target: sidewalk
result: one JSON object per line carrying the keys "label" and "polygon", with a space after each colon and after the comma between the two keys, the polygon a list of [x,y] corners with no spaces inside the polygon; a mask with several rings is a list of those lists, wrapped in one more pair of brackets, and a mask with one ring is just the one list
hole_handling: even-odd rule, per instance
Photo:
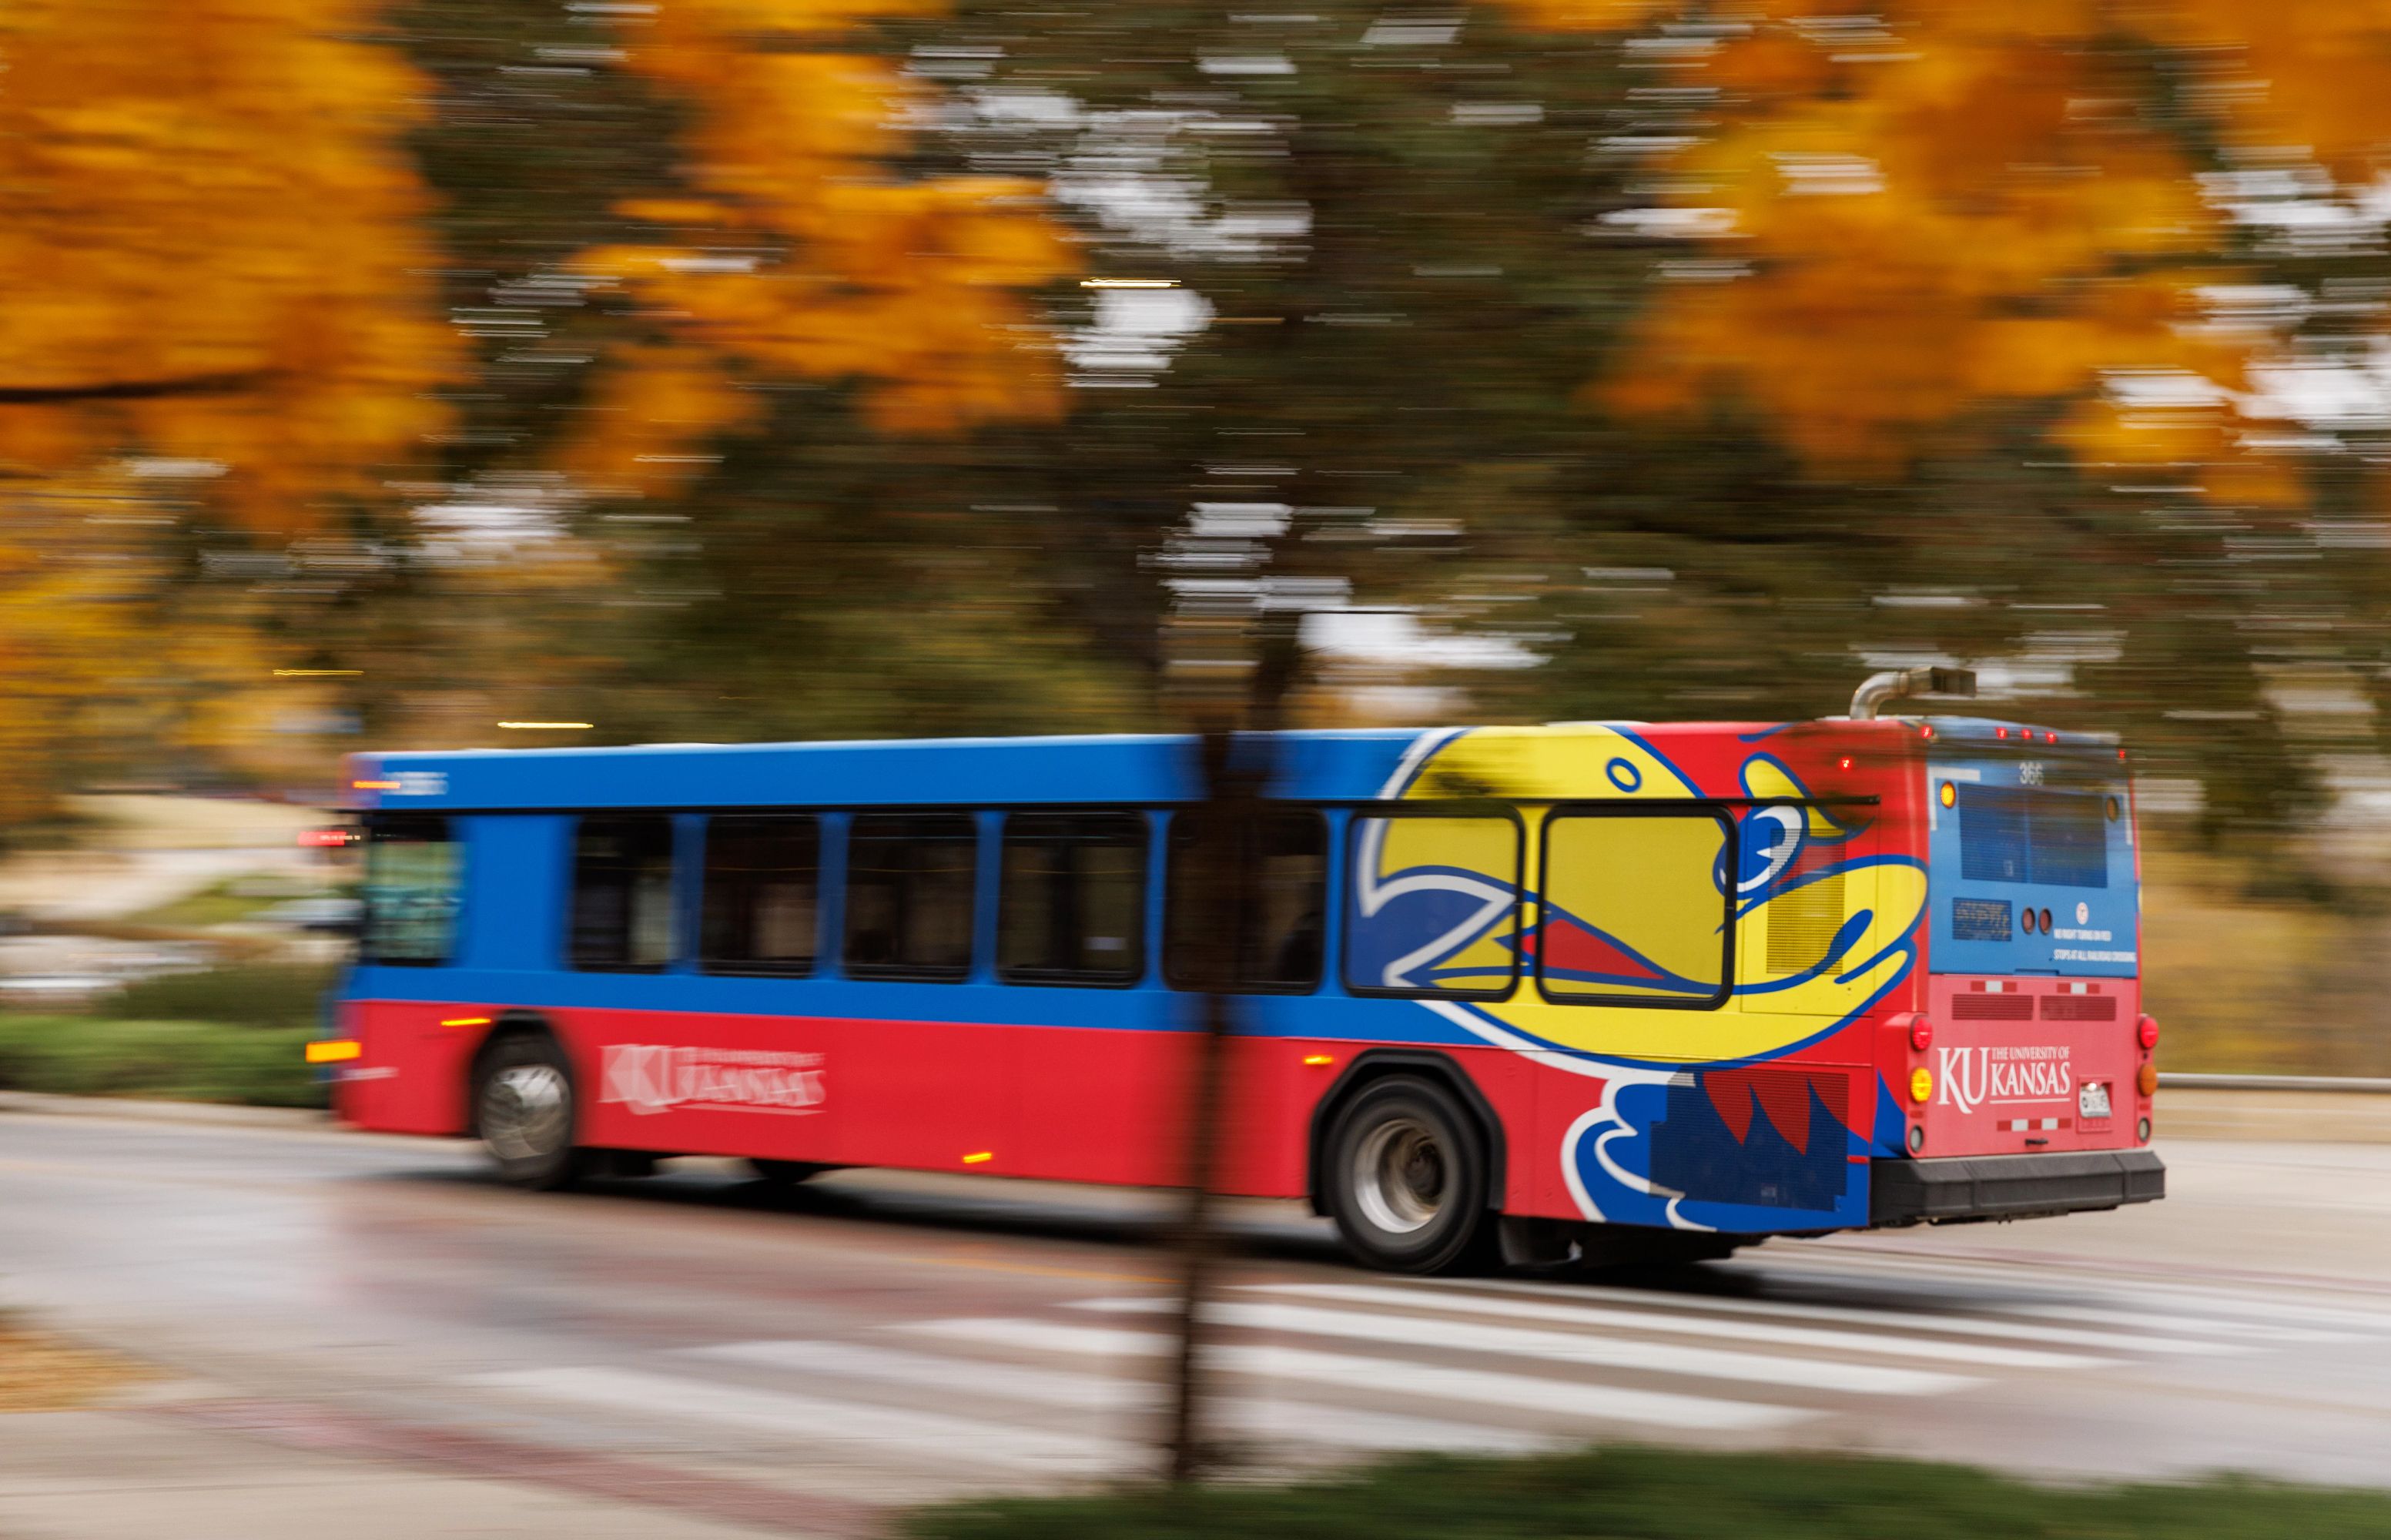
{"label": "sidewalk", "polygon": [[357,1443],[354,1430],[330,1420],[316,1432],[294,1426],[280,1439],[193,1425],[176,1415],[171,1402],[138,1408],[14,1414],[0,1423],[0,1534],[19,1540],[407,1540],[446,1535],[602,1540],[752,1540],[756,1534],[824,1534],[775,1520],[758,1504],[751,1522],[694,1517],[685,1491],[667,1507],[627,1498],[642,1471],[623,1462],[605,1461],[614,1477],[537,1482],[444,1471],[427,1456],[378,1458],[331,1448],[293,1447],[312,1437],[335,1446]]}

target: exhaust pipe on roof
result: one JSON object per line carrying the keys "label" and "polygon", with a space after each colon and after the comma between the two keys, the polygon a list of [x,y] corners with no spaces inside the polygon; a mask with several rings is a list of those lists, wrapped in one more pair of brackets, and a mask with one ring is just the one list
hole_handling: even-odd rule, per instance
{"label": "exhaust pipe on roof", "polygon": [[1880,672],[1865,679],[1854,695],[1849,714],[1853,720],[1875,720],[1880,705],[1891,700],[1919,695],[1936,695],[1972,699],[1976,693],[1976,676],[1972,669],[1934,666]]}

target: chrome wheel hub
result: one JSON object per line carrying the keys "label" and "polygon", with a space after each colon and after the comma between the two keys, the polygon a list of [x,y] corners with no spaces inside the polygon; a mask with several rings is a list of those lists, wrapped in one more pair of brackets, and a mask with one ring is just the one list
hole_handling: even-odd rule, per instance
{"label": "chrome wheel hub", "polygon": [[511,1161],[543,1158],[566,1146],[570,1138],[570,1088],[562,1071],[550,1064],[511,1065],[491,1077],[485,1086],[479,1109],[479,1126],[485,1143],[499,1158]]}
{"label": "chrome wheel hub", "polygon": [[1400,1116],[1374,1127],[1356,1148],[1352,1184],[1362,1213],[1376,1228],[1393,1234],[1411,1234],[1431,1224],[1450,1197],[1454,1172],[1434,1131],[1418,1119]]}

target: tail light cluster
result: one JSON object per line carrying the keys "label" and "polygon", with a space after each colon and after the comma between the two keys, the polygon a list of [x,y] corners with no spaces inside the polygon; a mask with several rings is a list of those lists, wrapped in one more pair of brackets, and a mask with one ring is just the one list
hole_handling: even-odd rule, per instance
{"label": "tail light cluster", "polygon": [[2137,1021],[2137,1041],[2141,1054],[2136,1078],[2136,1087],[2140,1102],[2136,1128],[2138,1142],[2148,1143],[2152,1132],[2151,1101],[2158,1086],[2158,1072],[2153,1054],[2160,1036],[2159,1023],[2150,1015],[2141,1015]]}
{"label": "tail light cluster", "polygon": [[[1910,1119],[1906,1134],[1906,1147],[1912,1156],[1923,1154],[1927,1138],[1923,1122],[1927,1105],[1935,1094],[1934,1073],[1924,1063],[1912,1063],[1906,1081]],[[1931,1049],[1936,1033],[1931,1018],[1922,1014],[1906,1014],[1891,1018],[1887,1026],[1902,1034],[1911,1054],[1922,1056]]]}

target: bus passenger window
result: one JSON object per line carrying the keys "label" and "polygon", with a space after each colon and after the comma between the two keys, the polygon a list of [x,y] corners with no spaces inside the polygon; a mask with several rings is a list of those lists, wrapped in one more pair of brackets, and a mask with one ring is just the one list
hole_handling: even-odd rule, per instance
{"label": "bus passenger window", "polygon": [[[1264,811],[1222,839],[1208,821],[1217,815],[1199,809],[1178,815],[1171,823],[1165,920],[1165,976],[1172,984],[1184,988],[1218,987],[1239,992],[1307,992],[1319,985],[1323,964],[1327,836],[1325,821],[1317,812],[1280,808]],[[1230,919],[1229,977],[1216,981],[1199,977],[1204,918],[1196,898],[1208,885],[1207,852],[1220,852],[1234,865],[1229,877],[1240,898]]]}
{"label": "bus passenger window", "polygon": [[958,981],[967,975],[971,958],[977,838],[974,819],[963,814],[858,816],[851,822],[848,843],[844,957],[847,972],[857,977]]}
{"label": "bus passenger window", "polygon": [[364,913],[359,950],[360,961],[372,964],[437,965],[446,962],[452,951],[461,887],[459,847],[452,840],[448,819],[432,815],[377,815],[368,820],[363,891]]}
{"label": "bus passenger window", "polygon": [[1561,1003],[1712,1008],[1724,1003],[1731,989],[1732,898],[1725,874],[1733,870],[1732,826],[1723,814],[1702,813],[1552,814],[1544,830],[1542,918],[1534,962],[1539,988],[1546,999]]}
{"label": "bus passenger window", "polygon": [[1515,817],[1483,814],[1366,816],[1357,812],[1351,822],[1349,885],[1344,928],[1343,967],[1346,985],[1352,992],[1421,998],[1503,999],[1514,990],[1519,965],[1519,874],[1523,844],[1522,826]]}
{"label": "bus passenger window", "polygon": [[743,815],[712,817],[706,827],[703,884],[700,964],[706,972],[789,976],[811,973],[816,958],[820,836],[818,820],[807,815]]}
{"label": "bus passenger window", "polygon": [[1147,834],[1144,818],[1134,813],[1025,814],[1009,817],[1004,827],[999,914],[998,973],[1008,982],[1074,984],[1131,983],[1142,975]]}
{"label": "bus passenger window", "polygon": [[575,841],[569,950],[570,964],[578,969],[611,971],[653,971],[669,962],[673,951],[672,894],[673,842],[671,820],[662,815],[588,815],[579,820]]}

